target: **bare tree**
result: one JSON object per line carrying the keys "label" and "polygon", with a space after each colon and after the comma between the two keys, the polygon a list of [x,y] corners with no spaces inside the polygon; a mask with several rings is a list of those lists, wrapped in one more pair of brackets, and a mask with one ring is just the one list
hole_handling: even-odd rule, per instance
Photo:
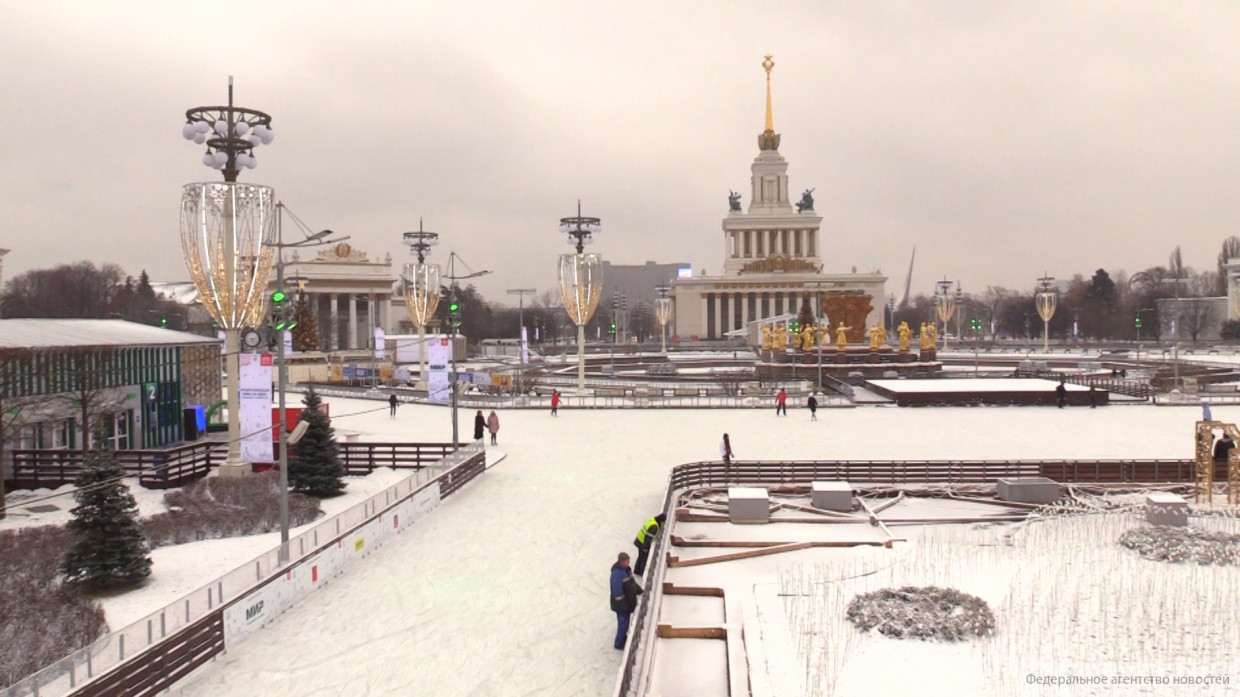
{"label": "bare tree", "polygon": [[1227,272],[1225,267],[1228,261],[1232,259],[1240,259],[1240,237],[1234,236],[1229,236],[1223,243],[1217,261],[1217,274],[1215,291],[1215,295],[1219,296],[1223,296],[1227,294]]}
{"label": "bare tree", "polygon": [[1212,304],[1205,298],[1194,297],[1181,299],[1176,302],[1177,307],[1180,330],[1187,333],[1194,343],[1198,341],[1199,336],[1207,332],[1214,322]]}
{"label": "bare tree", "polygon": [[121,364],[119,351],[113,347],[76,347],[62,350],[67,360],[67,372],[71,379],[71,389],[65,393],[64,398],[68,411],[78,417],[82,431],[80,449],[84,452],[89,449],[91,436],[96,426],[107,426],[98,423],[101,418],[115,413],[127,399],[126,393],[116,387]]}

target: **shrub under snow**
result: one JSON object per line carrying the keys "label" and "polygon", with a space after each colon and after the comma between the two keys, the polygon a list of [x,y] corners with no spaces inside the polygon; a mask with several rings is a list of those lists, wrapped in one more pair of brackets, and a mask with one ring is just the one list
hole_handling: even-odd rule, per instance
{"label": "shrub under snow", "polygon": [[[279,530],[279,491],[278,472],[269,472],[247,477],[208,477],[166,494],[164,500],[170,512],[153,515],[144,525],[152,548],[204,540],[258,534]],[[289,493],[289,515],[290,527],[306,524],[322,514],[317,500],[308,496]]]}
{"label": "shrub under snow", "polygon": [[1124,532],[1119,539],[1120,545],[1134,551],[1145,559],[1174,563],[1192,562],[1201,565],[1240,565],[1240,535],[1208,531],[1193,527],[1165,526],[1143,526]]}
{"label": "shrub under snow", "polygon": [[994,615],[984,600],[952,588],[906,586],[898,589],[884,589],[856,596],[848,605],[846,617],[862,631],[874,629],[887,636],[897,638],[938,639],[949,641],[958,641],[991,634],[995,626]]}

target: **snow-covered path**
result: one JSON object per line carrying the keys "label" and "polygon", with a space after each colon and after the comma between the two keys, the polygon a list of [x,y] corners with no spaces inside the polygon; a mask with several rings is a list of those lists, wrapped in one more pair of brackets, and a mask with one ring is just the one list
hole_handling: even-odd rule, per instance
{"label": "snow-covered path", "polygon": [[[661,504],[669,467],[684,462],[716,458],[719,435],[728,430],[739,459],[865,458],[1190,457],[1197,408],[1109,407],[1100,409],[1005,408],[939,409],[862,408],[820,411],[820,421],[810,422],[804,408],[779,418],[766,410],[689,410],[563,411],[557,419],[542,411],[502,411],[499,447],[509,456],[427,518],[395,538],[236,649],[204,668],[171,693],[185,697],[209,697],[241,694],[334,696],[339,695],[608,695],[613,690],[620,654],[610,646],[615,621],[607,606],[606,573],[618,551],[628,550],[639,524]],[[444,440],[451,427],[444,408],[403,406],[396,422],[384,414],[344,415],[374,408],[375,402],[331,400],[337,428],[364,432],[366,440]],[[1240,419],[1240,408],[1217,408],[1216,419]],[[471,434],[473,412],[461,411],[461,433]]]}

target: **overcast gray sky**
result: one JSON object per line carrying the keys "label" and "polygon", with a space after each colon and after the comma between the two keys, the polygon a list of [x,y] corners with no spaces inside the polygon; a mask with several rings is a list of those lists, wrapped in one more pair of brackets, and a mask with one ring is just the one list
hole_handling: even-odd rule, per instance
{"label": "overcast gray sky", "polygon": [[266,184],[308,225],[349,234],[358,248],[407,260],[399,236],[419,223],[441,234],[440,261],[454,248],[471,267],[495,272],[476,282],[484,294],[503,302],[506,287],[555,288],[555,256],[570,249],[557,232],[559,218],[574,213],[577,199],[605,225],[593,249],[614,263],[685,262],[718,274],[724,253],[720,225],[729,188],[745,192],[763,118],[763,53],[774,53],[774,113],[794,192],[814,187],[828,271],[882,269],[898,293],[914,244],[918,250],[913,292],[929,292],[944,275],[975,291],[991,284],[1027,288],[1045,271],[1061,278],[1103,267],[1131,272],[1162,262],[1177,244],[1189,266],[1212,269],[1222,239],[1239,232],[1240,4],[1232,2],[589,2],[93,2],[0,0],[0,247],[9,248],[4,275],[81,259],[118,263],[134,276],[145,267],[155,280],[186,280],[178,233],[181,185],[220,177],[200,164],[201,148],[180,137],[186,108],[225,102],[227,78],[235,75],[236,104],[271,113],[276,137],[241,180]]}

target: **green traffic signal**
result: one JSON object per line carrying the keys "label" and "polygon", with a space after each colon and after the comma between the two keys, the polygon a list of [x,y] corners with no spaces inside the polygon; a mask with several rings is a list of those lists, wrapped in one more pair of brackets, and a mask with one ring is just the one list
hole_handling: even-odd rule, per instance
{"label": "green traffic signal", "polygon": [[286,300],[287,296],[285,292],[281,290],[276,290],[272,296],[272,301],[277,304],[284,302]]}
{"label": "green traffic signal", "polygon": [[1135,326],[1138,328],[1142,327],[1142,320],[1140,316],[1135,317]]}
{"label": "green traffic signal", "polygon": [[460,309],[460,305],[456,302],[451,302],[448,310],[452,313],[457,313]]}

